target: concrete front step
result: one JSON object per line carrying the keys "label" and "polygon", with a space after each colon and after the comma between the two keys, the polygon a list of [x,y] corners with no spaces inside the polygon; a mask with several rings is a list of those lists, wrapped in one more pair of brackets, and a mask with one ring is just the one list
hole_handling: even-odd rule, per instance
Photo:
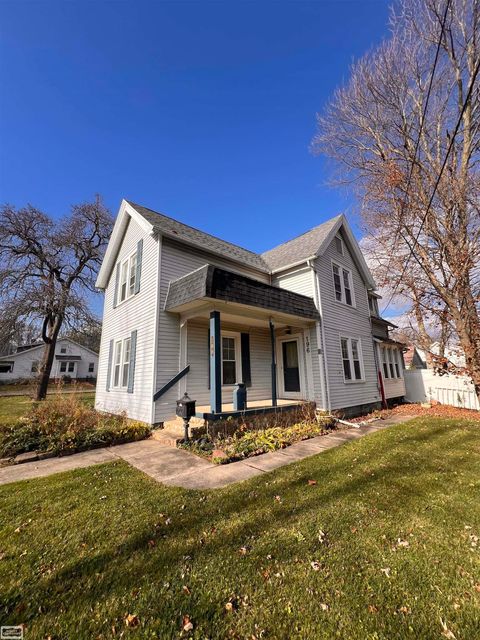
{"label": "concrete front step", "polygon": [[157,429],[152,432],[152,438],[157,442],[163,446],[167,447],[171,447],[175,448],[178,442],[183,439],[183,430],[181,434],[177,430],[167,429]]}

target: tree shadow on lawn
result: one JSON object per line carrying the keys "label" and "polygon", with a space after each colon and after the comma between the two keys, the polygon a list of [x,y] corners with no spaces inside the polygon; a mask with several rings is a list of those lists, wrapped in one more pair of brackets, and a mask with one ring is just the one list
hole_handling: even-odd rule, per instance
{"label": "tree shadow on lawn", "polygon": [[[377,520],[395,519],[397,531],[406,530],[412,518],[421,514],[422,519],[441,536],[445,529],[432,505],[432,496],[448,504],[448,520],[463,528],[464,511],[461,504],[448,497],[448,486],[454,476],[474,469],[467,449],[479,439],[475,433],[466,431],[453,433],[448,427],[440,425],[425,432],[413,431],[383,438],[362,439],[277,471],[225,489],[204,492],[167,489],[146,478],[147,488],[168,495],[175,491],[179,508],[181,504],[189,505],[188,509],[174,514],[170,526],[145,526],[113,549],[78,559],[49,576],[30,583],[19,593],[15,588],[5,595],[9,614],[21,603],[28,603],[23,617],[27,622],[58,612],[60,601],[64,612],[71,608],[90,611],[101,601],[137,590],[139,586],[157,584],[161,592],[165,581],[177,580],[182,566],[187,574],[190,566],[209,567],[222,563],[234,573],[242,567],[256,575],[265,561],[266,546],[273,546],[276,562],[292,562],[302,548],[307,566],[319,549],[318,539],[302,544],[290,534],[292,529],[318,531],[318,527],[335,528],[340,520],[345,526],[358,523],[360,528],[373,526]],[[166,615],[175,616],[189,603],[188,596],[180,591],[175,597],[157,601],[156,608]],[[197,603],[209,617],[214,610],[223,609],[224,602],[211,602],[212,594],[197,594]],[[453,434],[456,454],[443,447]],[[239,558],[239,550],[243,545],[250,547],[245,558]],[[380,544],[382,530],[378,530],[374,542]],[[307,485],[312,477],[317,480],[317,485]],[[426,459],[424,447],[429,447],[430,455]],[[351,456],[353,447],[357,449],[356,458]],[[37,613],[41,602],[42,614]]]}

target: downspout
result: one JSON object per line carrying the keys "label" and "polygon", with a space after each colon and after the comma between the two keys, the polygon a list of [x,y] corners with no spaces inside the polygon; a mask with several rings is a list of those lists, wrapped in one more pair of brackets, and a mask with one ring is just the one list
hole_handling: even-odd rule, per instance
{"label": "downspout", "polygon": [[320,321],[316,321],[317,348],[320,372],[321,389],[323,409],[330,413],[331,409],[329,385],[327,374],[327,368],[324,327],[322,308],[319,288],[317,274],[315,268],[314,261],[310,259],[306,261],[311,270],[314,292],[314,301],[320,315]]}

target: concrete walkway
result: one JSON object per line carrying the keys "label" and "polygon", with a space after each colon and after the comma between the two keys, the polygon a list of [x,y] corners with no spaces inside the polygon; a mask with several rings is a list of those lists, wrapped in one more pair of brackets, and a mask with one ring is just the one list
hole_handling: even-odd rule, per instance
{"label": "concrete walkway", "polygon": [[394,416],[385,420],[381,420],[360,428],[334,432],[297,443],[281,450],[264,454],[241,461],[224,465],[216,465],[180,449],[166,447],[152,439],[84,452],[64,457],[59,457],[0,468],[0,485],[23,480],[43,477],[62,472],[121,459],[158,481],[168,485],[192,489],[210,489],[217,488],[254,477],[335,447],[368,434],[412,419],[415,416]]}

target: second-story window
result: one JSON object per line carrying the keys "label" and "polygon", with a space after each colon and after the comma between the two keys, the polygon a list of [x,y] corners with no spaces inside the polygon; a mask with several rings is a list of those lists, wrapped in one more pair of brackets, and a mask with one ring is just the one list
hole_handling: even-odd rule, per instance
{"label": "second-story window", "polygon": [[135,289],[137,259],[137,253],[135,252],[121,263],[120,272],[120,279],[119,302],[123,301],[134,295]]}
{"label": "second-story window", "polygon": [[333,274],[335,296],[336,300],[350,306],[354,306],[352,280],[352,276],[349,270],[334,263],[332,264]]}

